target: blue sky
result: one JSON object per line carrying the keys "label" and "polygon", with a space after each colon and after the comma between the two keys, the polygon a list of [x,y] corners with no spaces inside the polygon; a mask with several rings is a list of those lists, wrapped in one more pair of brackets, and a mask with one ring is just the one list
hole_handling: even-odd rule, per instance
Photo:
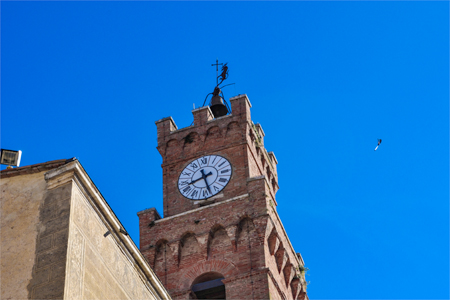
{"label": "blue sky", "polygon": [[[23,150],[22,166],[63,158],[77,157],[137,244],[139,237],[137,211],[154,206],[162,213],[162,182],[161,159],[156,149],[156,120],[171,115],[180,129],[191,124],[193,103],[198,108],[215,86],[215,68],[210,66],[217,58],[229,66],[229,83],[236,83],[224,89],[225,98],[246,93],[252,103],[252,120],[263,124],[266,148],[277,156],[280,189],[277,195],[278,211],[295,250],[301,252],[308,269],[310,299],[449,299],[449,2],[364,2],[56,2],[9,2],[1,1],[1,148]],[[378,138],[384,139],[379,149],[373,152]]]}

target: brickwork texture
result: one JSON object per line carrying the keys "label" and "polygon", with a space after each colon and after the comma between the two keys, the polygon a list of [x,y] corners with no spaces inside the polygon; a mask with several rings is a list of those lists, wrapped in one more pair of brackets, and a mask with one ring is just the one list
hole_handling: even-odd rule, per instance
{"label": "brickwork texture", "polygon": [[[144,255],[174,299],[197,299],[192,287],[199,279],[208,275],[223,278],[222,282],[225,286],[226,299],[307,299],[305,281],[299,268],[303,263],[297,256],[292,247],[277,213],[275,195],[278,189],[277,161],[273,152],[267,152],[264,146],[264,132],[261,125],[252,123],[250,112],[251,104],[246,95],[241,95],[230,99],[233,114],[214,119],[208,107],[193,110],[194,124],[186,128],[178,129],[171,117],[157,121],[158,144],[157,148],[162,157],[164,219],[153,208],[139,212],[140,240],[141,251]],[[205,200],[193,201],[183,197],[176,186],[181,171],[194,159],[213,154],[222,156],[229,160],[234,171],[229,183],[220,194]]]}

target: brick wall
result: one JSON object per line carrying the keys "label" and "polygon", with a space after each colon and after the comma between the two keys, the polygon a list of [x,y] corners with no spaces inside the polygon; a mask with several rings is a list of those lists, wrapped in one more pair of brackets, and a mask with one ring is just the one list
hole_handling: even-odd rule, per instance
{"label": "brick wall", "polygon": [[[231,98],[232,114],[214,119],[208,107],[203,107],[193,111],[194,125],[181,129],[177,128],[171,117],[156,121],[158,136],[158,149],[163,159],[163,190],[164,218],[160,218],[155,209],[150,209],[139,212],[140,239],[141,251],[174,299],[193,299],[191,288],[196,279],[205,274],[218,274],[224,278],[227,299],[305,299],[304,280],[298,270],[299,261],[285,232],[277,213],[275,195],[278,189],[277,161],[273,152],[267,152],[264,146],[264,132],[261,125],[252,123],[250,115],[250,103],[246,95]],[[177,183],[180,172],[194,159],[211,154],[223,156],[229,160],[234,171],[229,183],[219,195],[203,201],[192,201],[182,196],[178,190]]]}

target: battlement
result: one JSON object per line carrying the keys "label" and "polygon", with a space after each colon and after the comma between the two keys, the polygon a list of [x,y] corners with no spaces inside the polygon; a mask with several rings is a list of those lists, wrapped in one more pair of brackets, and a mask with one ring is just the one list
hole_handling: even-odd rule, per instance
{"label": "battlement", "polygon": [[[223,117],[215,118],[214,117],[209,106],[205,106],[192,110],[192,112],[194,119],[193,125],[180,129],[179,130],[172,117],[167,117],[156,121],[158,145],[159,146],[170,140],[180,138],[187,129],[194,129],[199,134],[203,133],[204,130],[197,131],[202,127],[207,126],[206,132],[211,127],[223,125],[227,123],[243,121],[251,121],[251,116],[250,112],[251,104],[246,94],[240,95],[230,98],[230,101],[232,109],[232,113]],[[230,121],[225,123],[224,120]]]}
{"label": "battlement", "polygon": [[230,183],[234,188],[225,189],[219,194],[207,200],[217,202],[246,193],[246,179],[264,175],[270,188],[270,196],[276,204],[275,195],[278,189],[278,178],[276,168],[276,161],[273,154],[269,154],[265,148],[263,139],[265,135],[261,125],[253,123],[251,119],[251,104],[246,94],[230,98],[232,110],[230,114],[215,119],[209,105],[192,110],[194,120],[192,125],[184,128],[178,128],[171,116],[155,121],[157,128],[158,150],[163,160],[162,166],[164,171],[165,206],[164,211],[165,216],[176,214],[193,209],[206,204],[184,198],[178,190],[177,183],[181,170],[194,160],[206,155],[219,155],[229,160],[233,168]]}

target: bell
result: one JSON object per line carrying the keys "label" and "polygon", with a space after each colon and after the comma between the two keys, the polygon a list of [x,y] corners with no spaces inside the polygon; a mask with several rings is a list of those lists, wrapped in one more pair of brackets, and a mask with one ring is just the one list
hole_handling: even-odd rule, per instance
{"label": "bell", "polygon": [[224,105],[222,97],[219,96],[220,90],[217,86],[213,92],[213,96],[210,103],[210,108],[214,116],[214,118],[219,118],[217,117],[225,116],[228,112],[228,108]]}
{"label": "bell", "polygon": [[210,108],[215,118],[222,117],[220,116],[225,116],[228,112],[228,110],[226,106],[224,105],[223,100],[219,95],[212,97],[211,102]]}

